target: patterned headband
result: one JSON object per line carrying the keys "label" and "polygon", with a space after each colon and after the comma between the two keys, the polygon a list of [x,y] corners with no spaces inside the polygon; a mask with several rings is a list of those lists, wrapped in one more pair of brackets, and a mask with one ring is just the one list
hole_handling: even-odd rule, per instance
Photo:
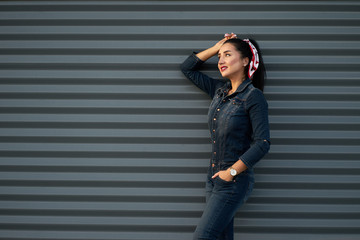
{"label": "patterned headband", "polygon": [[256,70],[258,69],[259,65],[259,57],[258,52],[255,46],[251,43],[249,39],[243,39],[243,41],[247,42],[249,44],[252,54],[252,58],[249,65],[248,76],[251,79]]}

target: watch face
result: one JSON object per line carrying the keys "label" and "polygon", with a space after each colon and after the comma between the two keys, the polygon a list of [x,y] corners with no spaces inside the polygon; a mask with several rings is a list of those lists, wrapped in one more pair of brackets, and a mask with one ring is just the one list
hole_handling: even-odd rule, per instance
{"label": "watch face", "polygon": [[237,172],[236,171],[235,169],[230,169],[230,174],[233,176],[235,176]]}

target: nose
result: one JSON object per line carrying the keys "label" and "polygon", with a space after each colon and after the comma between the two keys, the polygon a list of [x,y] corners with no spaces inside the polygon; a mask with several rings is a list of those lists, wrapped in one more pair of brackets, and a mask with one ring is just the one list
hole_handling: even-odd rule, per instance
{"label": "nose", "polygon": [[223,57],[220,57],[218,63],[218,65],[221,65],[225,63]]}

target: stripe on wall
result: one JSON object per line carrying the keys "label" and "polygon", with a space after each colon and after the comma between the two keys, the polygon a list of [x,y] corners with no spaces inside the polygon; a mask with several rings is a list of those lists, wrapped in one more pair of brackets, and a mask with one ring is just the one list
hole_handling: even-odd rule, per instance
{"label": "stripe on wall", "polygon": [[[235,234],[237,239],[249,240],[262,239],[354,240],[360,238],[360,13],[360,3],[356,1],[1,1],[0,9],[0,239],[13,240],[115,240],[190,240],[204,205],[204,180],[211,150],[206,118],[210,99],[185,79],[178,66],[191,53],[211,46],[227,32],[256,39],[261,46],[268,72],[265,94],[269,104],[272,144],[270,152],[256,167],[256,185],[252,196],[235,217]],[[215,57],[205,64],[203,71],[214,77],[219,77]]]}

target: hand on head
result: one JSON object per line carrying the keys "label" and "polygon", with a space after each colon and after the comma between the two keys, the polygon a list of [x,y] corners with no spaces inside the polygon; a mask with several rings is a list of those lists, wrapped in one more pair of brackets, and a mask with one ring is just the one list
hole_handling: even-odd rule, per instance
{"label": "hand on head", "polygon": [[237,38],[237,35],[234,33],[225,33],[224,35],[224,39],[225,37],[228,41],[228,39]]}
{"label": "hand on head", "polygon": [[214,45],[215,51],[214,55],[215,54],[217,54],[217,53],[221,47],[226,41],[230,39],[237,38],[237,35],[233,33],[227,33],[223,36],[225,37],[222,39]]}

